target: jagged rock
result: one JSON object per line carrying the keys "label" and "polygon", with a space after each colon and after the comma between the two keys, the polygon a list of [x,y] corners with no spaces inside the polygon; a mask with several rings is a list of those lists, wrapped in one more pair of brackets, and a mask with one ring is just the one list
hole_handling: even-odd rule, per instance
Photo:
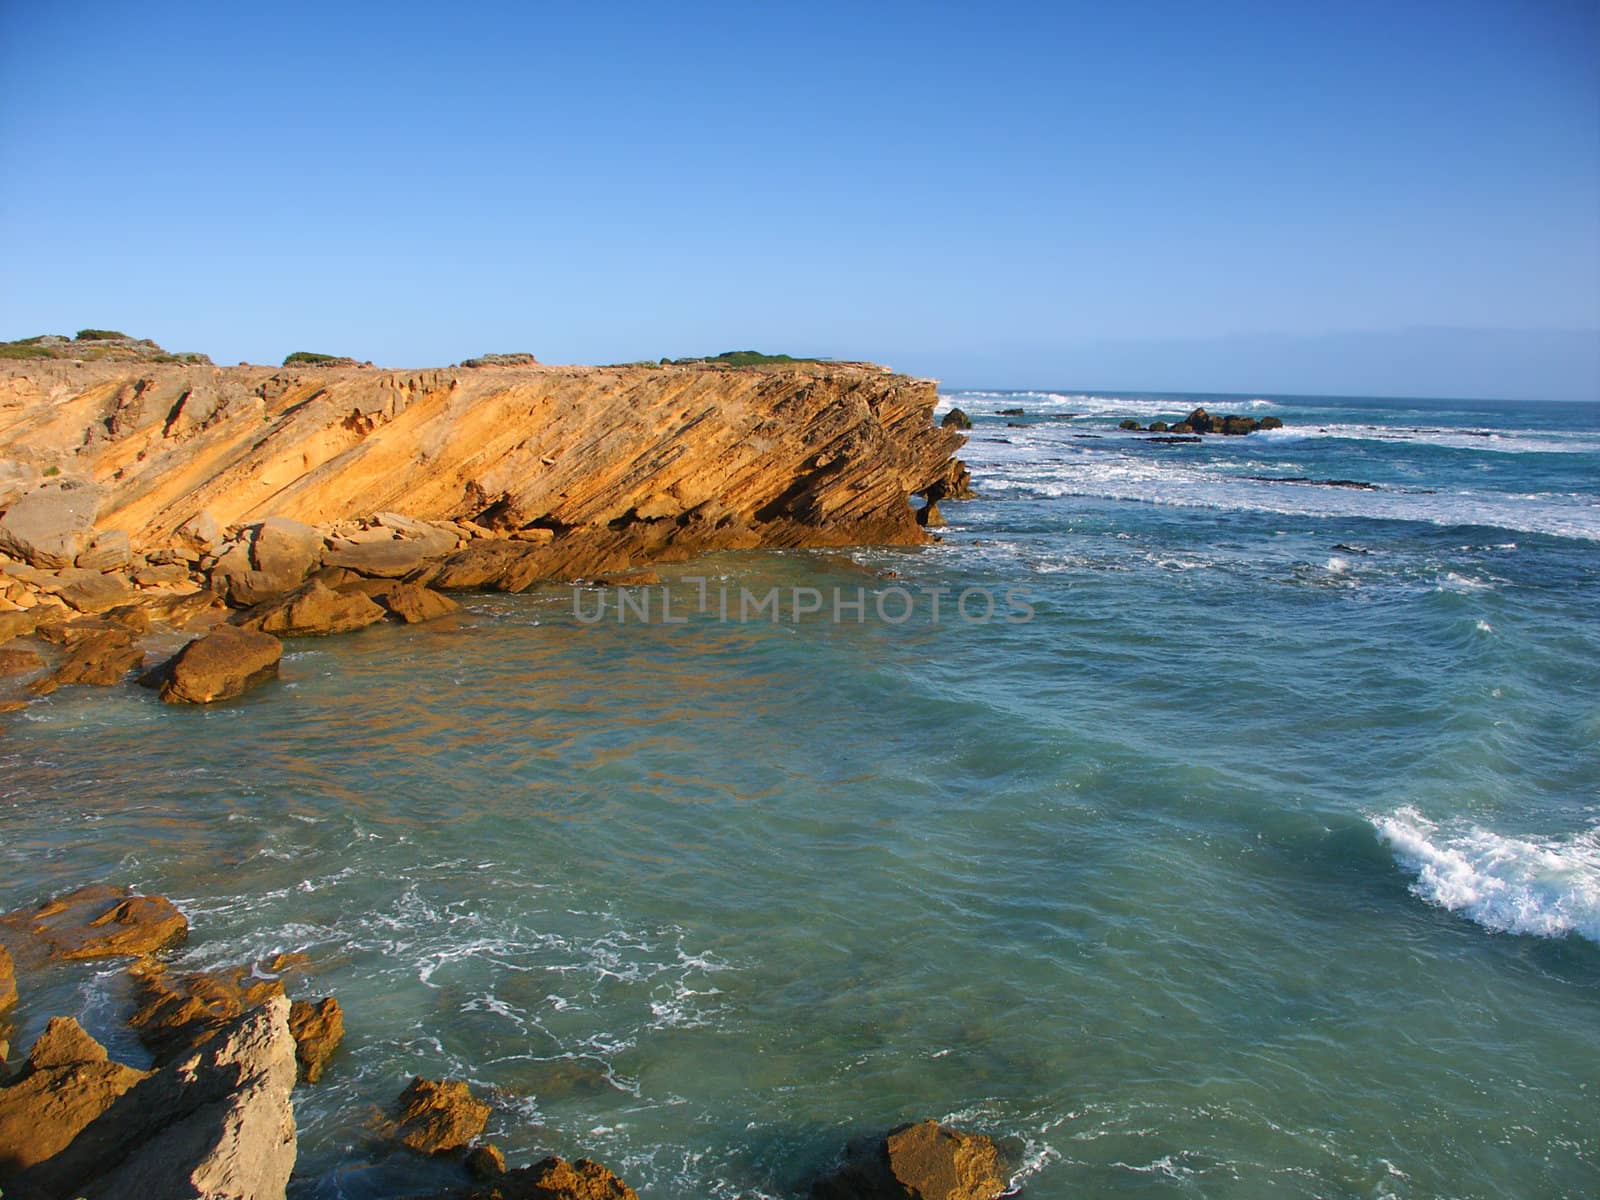
{"label": "jagged rock", "polygon": [[1226,435],[1247,435],[1255,430],[1258,426],[1256,419],[1248,417],[1230,415],[1223,418],[1220,425],[1220,431]]}
{"label": "jagged rock", "polygon": [[173,976],[160,962],[146,959],[129,968],[137,1002],[128,1022],[159,1065],[198,1048],[229,1022],[284,991],[280,980],[259,978],[250,966]]}
{"label": "jagged rock", "polygon": [[919,525],[930,528],[947,526],[947,521],[939,510],[936,502],[930,500],[921,508],[917,511],[916,518]]}
{"label": "jagged rock", "polygon": [[581,1159],[571,1162],[555,1157],[547,1157],[534,1165],[507,1172],[491,1179],[487,1187],[466,1192],[464,1200],[638,1200],[637,1193],[606,1167],[589,1159]]}
{"label": "jagged rock", "polygon": [[179,526],[175,532],[175,537],[180,545],[201,555],[209,553],[222,541],[222,531],[215,517],[208,511],[203,510]]}
{"label": "jagged rock", "polygon": [[316,579],[287,596],[251,611],[243,627],[280,636],[315,636],[349,632],[366,627],[383,619],[386,611],[362,594],[336,591]]}
{"label": "jagged rock", "polygon": [[484,1130],[490,1111],[489,1106],[472,1098],[467,1083],[459,1081],[432,1081],[416,1076],[400,1096],[396,1135],[405,1147],[432,1155],[465,1147]]}
{"label": "jagged rock", "polygon": [[346,585],[339,590],[359,592],[386,610],[389,615],[406,624],[422,623],[460,610],[460,605],[438,592],[421,585],[380,580],[371,580]]}
{"label": "jagged rock", "polygon": [[1279,418],[1275,416],[1267,416],[1260,420],[1258,428],[1264,430],[1278,429],[1283,427],[1283,421]]}
{"label": "jagged rock", "polygon": [[197,1051],[138,1080],[61,1151],[21,1173],[15,1181],[17,1196],[80,1196],[90,1200],[222,1200],[277,1200],[283,1196],[296,1152],[296,1135],[289,1095],[295,1079],[294,1043],[287,1026],[288,1001],[279,995],[225,1026]]}
{"label": "jagged rock", "polygon": [[[15,1004],[18,994],[16,985],[14,963],[6,947],[0,943],[0,1013]],[[3,1061],[4,1055],[0,1053],[0,1061]]]}
{"label": "jagged rock", "polygon": [[0,677],[8,677],[28,673],[42,668],[45,664],[44,658],[33,650],[9,648],[0,650]]}
{"label": "jagged rock", "polygon": [[952,408],[943,418],[940,423],[941,427],[964,431],[972,429],[972,422],[969,416],[960,408]]}
{"label": "jagged rock", "polygon": [[102,496],[100,488],[86,480],[69,479],[45,484],[15,500],[0,517],[0,550],[38,568],[55,569],[70,567],[88,539]]}
{"label": "jagged rock", "polygon": [[852,1142],[839,1168],[813,1185],[812,1200],[993,1200],[1007,1190],[996,1146],[988,1137],[955,1131],[930,1120],[898,1127],[885,1135]]}
{"label": "jagged rock", "polygon": [[298,1000],[293,1002],[289,1017],[290,1029],[295,1041],[300,1080],[314,1084],[320,1079],[324,1066],[342,1040],[344,1032],[342,1009],[336,998],[327,997],[317,1002]]}
{"label": "jagged rock", "polygon": [[1203,407],[1198,407],[1185,418],[1183,423],[1190,427],[1189,431],[1202,434],[1215,432],[1219,431],[1217,427],[1218,423]]}
{"label": "jagged rock", "polygon": [[114,629],[90,635],[76,642],[59,667],[50,675],[31,684],[29,689],[37,694],[47,694],[64,685],[114,686],[142,664],[144,653],[131,634],[122,630]]}
{"label": "jagged rock", "polygon": [[420,545],[424,558],[438,557],[456,550],[460,537],[454,529],[394,512],[381,512],[374,515],[373,523],[380,528],[390,530],[395,536]]}
{"label": "jagged rock", "polygon": [[490,1180],[506,1174],[506,1159],[498,1147],[492,1144],[482,1144],[472,1149],[465,1159],[464,1166],[471,1177],[478,1180]]}
{"label": "jagged rock", "polygon": [[97,532],[91,536],[86,547],[76,556],[75,565],[80,568],[101,572],[125,569],[131,561],[131,543],[128,533],[119,529],[111,529]]}
{"label": "jagged rock", "polygon": [[223,624],[187,645],[172,658],[145,676],[140,682],[160,689],[160,699],[168,703],[206,704],[239,696],[258,684],[276,676],[282,653],[282,643],[270,634]]}
{"label": "jagged rock", "polygon": [[82,1030],[74,1018],[54,1017],[34,1044],[20,1076],[0,1089],[0,1185],[9,1188],[12,1176],[60,1153],[123,1094],[146,1077],[147,1073],[109,1060],[105,1048]]}
{"label": "jagged rock", "polygon": [[31,909],[20,909],[0,917],[0,934],[12,934],[4,940],[17,958],[75,960],[152,954],[184,940],[189,926],[183,914],[165,897],[137,895],[124,888],[95,884],[66,893]]}

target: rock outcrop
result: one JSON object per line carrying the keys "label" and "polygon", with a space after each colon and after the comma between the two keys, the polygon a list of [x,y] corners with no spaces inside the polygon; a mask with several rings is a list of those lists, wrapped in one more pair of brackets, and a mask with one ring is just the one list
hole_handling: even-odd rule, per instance
{"label": "rock outcrop", "polygon": [[18,961],[80,960],[153,954],[185,939],[189,924],[181,912],[165,897],[136,895],[126,889],[90,884],[29,909],[18,910],[0,917],[0,937]]}
{"label": "rock outcrop", "polygon": [[288,1026],[289,1002],[280,995],[220,1028],[200,1049],[138,1079],[81,1128],[63,1148],[25,1168],[6,1184],[7,1198],[84,1197],[88,1200],[138,1197],[142,1200],[194,1200],[227,1197],[239,1200],[281,1200],[296,1156],[296,1133],[289,1095],[297,1076],[293,1041]]}
{"label": "rock outcrop", "polygon": [[360,592],[335,591],[318,580],[314,580],[280,600],[268,602],[253,610],[244,623],[245,628],[282,637],[328,635],[356,631],[385,619],[386,609]]}
{"label": "rock outcrop", "polygon": [[166,703],[203,704],[237,697],[263,681],[275,677],[282,654],[282,642],[268,633],[219,624],[213,631],[189,643],[171,659],[146,675],[141,682],[159,689],[160,698]]}
{"label": "rock outcrop", "polygon": [[399,1097],[396,1133],[398,1140],[408,1148],[426,1154],[440,1154],[466,1147],[484,1130],[490,1111],[489,1107],[472,1096],[467,1084],[461,1081],[434,1081],[416,1076]]}
{"label": "rock outcrop", "polygon": [[109,1060],[106,1049],[81,1029],[73,1018],[55,1017],[35,1043],[20,1074],[0,1089],[0,1187],[7,1186],[11,1177],[60,1153],[88,1126],[102,1116],[120,1096],[146,1077],[148,1073]]}
{"label": "rock outcrop", "polygon": [[295,1040],[299,1077],[305,1083],[315,1083],[319,1081],[327,1062],[344,1037],[343,1010],[336,998],[327,997],[319,1001],[296,1000],[292,1003],[289,1018],[290,1031]]}
{"label": "rock outcrop", "polygon": [[18,997],[13,959],[5,946],[0,943],[0,1012],[3,1012],[15,1004]]}
{"label": "rock outcrop", "polygon": [[999,1153],[992,1140],[984,1136],[961,1133],[930,1120],[898,1127],[883,1136],[866,1138],[850,1144],[838,1169],[817,1182],[812,1189],[812,1200],[993,1200],[1004,1193],[1007,1183],[1001,1171]]}
{"label": "rock outcrop", "polygon": [[608,1168],[589,1159],[569,1161],[556,1157],[548,1157],[533,1165],[509,1171],[503,1171],[503,1157],[479,1154],[493,1147],[481,1147],[468,1157],[468,1164],[479,1163],[473,1177],[486,1181],[481,1187],[445,1193],[437,1200],[638,1200],[637,1193]]}

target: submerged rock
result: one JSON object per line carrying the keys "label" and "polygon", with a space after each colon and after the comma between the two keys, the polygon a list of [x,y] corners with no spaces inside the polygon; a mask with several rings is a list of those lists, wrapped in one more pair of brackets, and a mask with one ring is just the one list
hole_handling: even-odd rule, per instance
{"label": "submerged rock", "polygon": [[29,689],[38,694],[46,694],[63,685],[114,686],[143,663],[144,652],[135,642],[132,634],[119,630],[108,630],[87,636],[76,643],[60,666],[50,675],[31,684]]}
{"label": "submerged rock", "polygon": [[281,1200],[296,1156],[296,1133],[289,1094],[296,1078],[294,1044],[287,1025],[289,1002],[281,996],[223,1026],[199,1051],[139,1078],[61,1150],[23,1171],[14,1181],[17,1196],[68,1196],[102,1200],[137,1197],[141,1200]]}
{"label": "submerged rock", "polygon": [[239,696],[258,684],[276,676],[283,645],[271,634],[219,624],[213,631],[189,643],[172,658],[145,676],[140,682],[159,688],[160,699],[168,703],[206,704]]}
{"label": "submerged rock", "polygon": [[34,650],[9,648],[0,650],[0,678],[24,674],[43,668],[45,664],[44,659]]}
{"label": "submerged rock", "polygon": [[987,1136],[961,1133],[931,1120],[898,1127],[883,1136],[870,1137],[851,1143],[839,1168],[813,1185],[812,1200],[992,1200],[1005,1192],[1007,1183],[1000,1169],[999,1152]]}
{"label": "submerged rock", "polygon": [[427,1154],[439,1154],[465,1147],[484,1130],[490,1111],[489,1106],[473,1098],[467,1084],[461,1081],[432,1081],[416,1076],[399,1097],[396,1136],[408,1148]]}

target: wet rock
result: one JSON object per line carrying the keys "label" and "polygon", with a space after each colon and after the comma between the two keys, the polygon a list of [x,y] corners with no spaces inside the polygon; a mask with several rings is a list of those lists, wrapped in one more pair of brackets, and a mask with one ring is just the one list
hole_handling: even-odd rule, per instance
{"label": "wet rock", "polygon": [[920,526],[931,528],[947,526],[947,522],[940,511],[936,502],[931,500],[917,511],[916,516],[917,521]]}
{"label": "wet rock", "polygon": [[[15,1004],[18,994],[16,985],[14,964],[10,954],[4,945],[0,943],[0,1013]],[[0,1061],[3,1061],[4,1055],[0,1053]]]}
{"label": "wet rock", "polygon": [[1171,425],[1169,432],[1175,435],[1188,435],[1195,432],[1193,426],[1186,421],[1182,421]]}
{"label": "wet rock", "polygon": [[549,1157],[534,1165],[487,1177],[487,1186],[451,1194],[454,1200],[638,1200],[637,1193],[606,1167],[591,1160],[581,1159],[571,1162],[555,1157]]}
{"label": "wet rock", "polygon": [[484,1130],[490,1111],[489,1106],[473,1098],[466,1083],[459,1081],[432,1081],[416,1076],[400,1096],[396,1135],[405,1146],[421,1153],[438,1154],[465,1147]]}
{"label": "wet rock", "polygon": [[269,634],[223,624],[188,644],[173,657],[140,680],[147,686],[159,687],[160,699],[168,703],[206,704],[239,696],[260,683],[276,676],[282,653],[282,643]]}
{"label": "wet rock", "polygon": [[360,593],[334,591],[319,580],[313,580],[288,596],[253,610],[244,623],[245,628],[281,636],[318,636],[349,632],[363,628],[384,619],[386,610]]}
{"label": "wet rock", "polygon": [[83,1031],[73,1018],[55,1017],[35,1043],[19,1076],[0,1090],[0,1184],[10,1185],[11,1176],[61,1153],[84,1129],[103,1115],[114,1102],[148,1074],[110,1060],[104,1047]]}
{"label": "wet rock", "polygon": [[1269,416],[1261,419],[1259,423],[1258,428],[1262,430],[1269,430],[1283,428],[1283,422],[1280,418],[1273,416]]}
{"label": "wet rock", "polygon": [[15,1181],[17,1195],[85,1197],[89,1200],[200,1200],[266,1200],[283,1197],[295,1156],[297,1138],[289,1096],[296,1074],[293,1040],[287,1027],[288,1001],[280,996],[227,1024],[199,1050],[138,1080],[61,1151],[21,1173]]}
{"label": "wet rock", "polygon": [[101,572],[125,569],[131,562],[131,547],[129,535],[119,528],[95,533],[90,539],[87,546],[76,556],[75,565],[80,568]]}
{"label": "wet rock", "polygon": [[885,1136],[871,1137],[851,1143],[838,1170],[818,1181],[812,1190],[812,1200],[993,1200],[1007,1190],[996,1146],[988,1137],[954,1131],[931,1120],[897,1127]]}
{"label": "wet rock", "polygon": [[972,422],[969,416],[960,408],[952,408],[940,422],[942,428],[951,428],[964,431],[972,429]]}
{"label": "wet rock", "polygon": [[1138,420],[1128,419],[1119,422],[1118,428],[1127,431],[1138,431],[1142,428]]}
{"label": "wet rock", "polygon": [[1221,433],[1233,436],[1248,435],[1258,427],[1258,423],[1255,418],[1229,415],[1223,418],[1221,424]]}
{"label": "wet rock", "polygon": [[325,1065],[343,1038],[344,1026],[341,1006],[335,998],[327,997],[317,1002],[294,1000],[289,1015],[290,1031],[295,1040],[299,1077],[303,1082],[314,1083],[320,1079]]}
{"label": "wet rock", "polygon": [[137,895],[126,889],[97,884],[76,889],[30,909],[21,909],[0,917],[0,932],[14,956],[39,961],[50,959],[75,960],[152,954],[184,940],[189,929],[184,915],[165,897]]}
{"label": "wet rock", "polygon": [[1020,417],[1026,415],[1024,408],[1011,408],[996,410],[997,415]]}
{"label": "wet rock", "polygon": [[144,652],[135,642],[132,634],[116,629],[90,635],[76,642],[65,659],[52,674],[31,684],[29,689],[37,694],[48,694],[60,686],[73,685],[114,686],[143,663]]}
{"label": "wet rock", "polygon": [[89,538],[102,493],[98,487],[86,480],[73,479],[46,484],[16,499],[0,517],[0,550],[37,568],[56,569],[71,567]]}
{"label": "wet rock", "polygon": [[1208,413],[1204,407],[1197,407],[1182,422],[1190,427],[1186,432],[1204,433],[1218,432],[1216,420]]}
{"label": "wet rock", "polygon": [[1166,433],[1169,429],[1169,423],[1157,420],[1150,423],[1147,428],[1149,432],[1156,433]]}
{"label": "wet rock", "polygon": [[134,983],[136,1007],[128,1022],[159,1065],[199,1048],[229,1022],[284,992],[281,981],[259,978],[249,966],[174,976],[159,962],[152,960],[135,964],[128,972]]}
{"label": "wet rock", "polygon": [[45,661],[37,652],[27,649],[6,648],[0,650],[0,677],[9,677],[24,674],[43,668]]}

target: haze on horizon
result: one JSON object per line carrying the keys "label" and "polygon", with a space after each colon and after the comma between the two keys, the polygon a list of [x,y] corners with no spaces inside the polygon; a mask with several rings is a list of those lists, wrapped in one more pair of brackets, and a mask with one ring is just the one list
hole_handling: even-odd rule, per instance
{"label": "haze on horizon", "polygon": [[110,326],[226,361],[277,362],[292,349],[337,353],[394,365],[445,363],[483,352],[529,350],[547,361],[622,361],[747,348],[881,361],[958,386],[1497,397],[1600,401],[1600,10],[1592,0],[1185,4],[919,5],[479,5],[449,10],[402,1],[383,5],[9,5],[0,10],[1,338]]}

